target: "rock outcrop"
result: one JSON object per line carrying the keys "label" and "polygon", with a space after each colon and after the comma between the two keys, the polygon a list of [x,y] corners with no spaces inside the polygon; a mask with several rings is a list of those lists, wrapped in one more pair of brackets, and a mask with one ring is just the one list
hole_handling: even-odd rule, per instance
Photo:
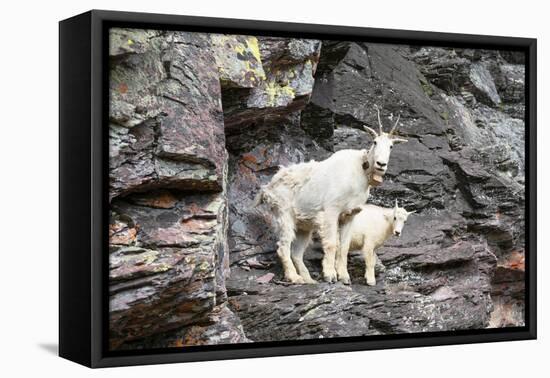
{"label": "rock outcrop", "polygon": [[[110,240],[110,320],[111,348],[124,349],[403,333],[523,325],[525,239],[524,70],[521,54],[498,51],[415,47],[364,43],[114,29],[111,36],[110,185],[111,211]],[[323,159],[341,148],[368,148],[370,140],[361,125],[378,126],[373,104],[381,107],[384,123],[391,114],[401,114],[399,133],[410,141],[394,149],[384,184],[371,191],[371,202],[390,207],[397,197],[406,209],[418,211],[408,221],[400,238],[393,238],[378,251],[377,285],[371,288],[363,283],[364,264],[359,254],[351,253],[349,265],[353,285],[325,284],[298,286],[284,284],[276,253],[276,241],[269,213],[253,206],[255,194],[282,166],[312,159]],[[320,278],[322,251],[317,241],[306,251],[306,263],[315,278]]]}
{"label": "rock outcrop", "polygon": [[227,191],[227,159],[219,73],[210,39],[204,35],[115,29],[111,34],[110,59],[111,68],[110,109],[110,192],[111,203],[110,246],[110,346],[114,349],[155,346],[160,334],[172,334],[166,345],[178,345],[196,331],[196,327],[207,328],[209,337],[196,343],[225,343],[227,331],[231,333],[233,342],[248,342],[238,321],[226,305],[225,280],[229,273],[229,253],[227,241],[228,214]]}

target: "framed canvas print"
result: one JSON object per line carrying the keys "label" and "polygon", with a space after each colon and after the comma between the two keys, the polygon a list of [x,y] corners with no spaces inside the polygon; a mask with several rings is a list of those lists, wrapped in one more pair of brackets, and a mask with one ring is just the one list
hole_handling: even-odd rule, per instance
{"label": "framed canvas print", "polygon": [[60,22],[60,356],[95,367],[530,339],[536,338],[536,150],[536,39],[452,34],[101,11],[92,11]]}

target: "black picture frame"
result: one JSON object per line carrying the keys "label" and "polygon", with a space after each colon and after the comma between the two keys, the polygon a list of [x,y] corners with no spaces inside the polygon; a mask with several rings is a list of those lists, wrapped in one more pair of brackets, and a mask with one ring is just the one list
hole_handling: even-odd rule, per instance
{"label": "black picture frame", "polygon": [[[536,80],[537,48],[536,39],[365,28],[304,24],[92,10],[60,22],[59,27],[59,118],[60,219],[59,230],[59,356],[90,367],[102,367],[273,356],[426,346],[537,339],[536,295]],[[107,31],[112,26],[240,34],[246,34],[326,39],[365,40],[375,42],[525,51],[526,55],[526,209],[526,314],[524,327],[448,332],[266,343],[208,346],[143,351],[109,352],[107,346],[108,305],[106,260],[108,212],[108,138],[106,130],[108,109],[108,38]]]}

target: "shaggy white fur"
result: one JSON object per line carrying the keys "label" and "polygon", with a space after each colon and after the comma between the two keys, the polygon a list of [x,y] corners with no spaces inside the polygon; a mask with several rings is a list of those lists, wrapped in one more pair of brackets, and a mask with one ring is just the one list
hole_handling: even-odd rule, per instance
{"label": "shaggy white fur", "polygon": [[371,179],[375,175],[380,178],[385,174],[393,144],[407,141],[392,135],[397,122],[390,133],[383,132],[380,121],[380,135],[369,127],[364,128],[375,136],[373,144],[369,150],[342,150],[335,153],[324,161],[312,161],[281,168],[271,181],[260,190],[256,203],[265,203],[270,206],[277,224],[279,240],[277,252],[283,266],[285,279],[294,283],[315,283],[303,262],[303,254],[310,241],[313,230],[317,230],[322,242],[324,257],[322,262],[324,279],[329,282],[335,282],[337,278],[335,259],[339,244],[338,220],[340,215],[365,203],[368,198]]}
{"label": "shaggy white fur", "polygon": [[336,267],[338,279],[347,285],[351,283],[347,267],[347,258],[349,250],[361,250],[364,256],[366,268],[365,273],[365,278],[368,285],[376,285],[374,266],[375,268],[376,256],[374,250],[380,246],[393,235],[399,237],[401,233],[408,216],[415,211],[408,212],[403,208],[399,207],[396,199],[395,208],[385,208],[373,205],[363,205],[359,207],[360,211],[355,214],[348,217],[344,214],[340,218],[342,224],[340,228],[340,248],[337,254],[336,261]]}

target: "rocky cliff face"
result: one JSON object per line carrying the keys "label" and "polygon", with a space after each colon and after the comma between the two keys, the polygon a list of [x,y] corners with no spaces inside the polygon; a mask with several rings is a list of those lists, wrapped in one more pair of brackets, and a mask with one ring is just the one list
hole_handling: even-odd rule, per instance
{"label": "rocky cliff face", "polygon": [[[111,33],[110,186],[111,210],[110,239],[110,347],[117,349],[385,334],[523,325],[524,286],[524,66],[520,53],[293,39],[114,29]],[[270,226],[273,220],[251,205],[258,188],[269,180],[280,166],[312,159],[323,159],[341,148],[368,148],[370,140],[361,125],[377,126],[374,104],[380,105],[384,122],[390,114],[401,114],[399,133],[410,141],[393,150],[385,183],[371,192],[371,202],[390,207],[397,197],[405,208],[418,211],[410,218],[400,238],[393,238],[379,250],[377,285],[371,288],[363,283],[364,263],[359,255],[351,253],[349,265],[353,285],[325,284],[295,286],[284,283],[276,254],[276,239]],[[306,263],[315,278],[320,278],[322,250],[316,241],[306,252]]]}

